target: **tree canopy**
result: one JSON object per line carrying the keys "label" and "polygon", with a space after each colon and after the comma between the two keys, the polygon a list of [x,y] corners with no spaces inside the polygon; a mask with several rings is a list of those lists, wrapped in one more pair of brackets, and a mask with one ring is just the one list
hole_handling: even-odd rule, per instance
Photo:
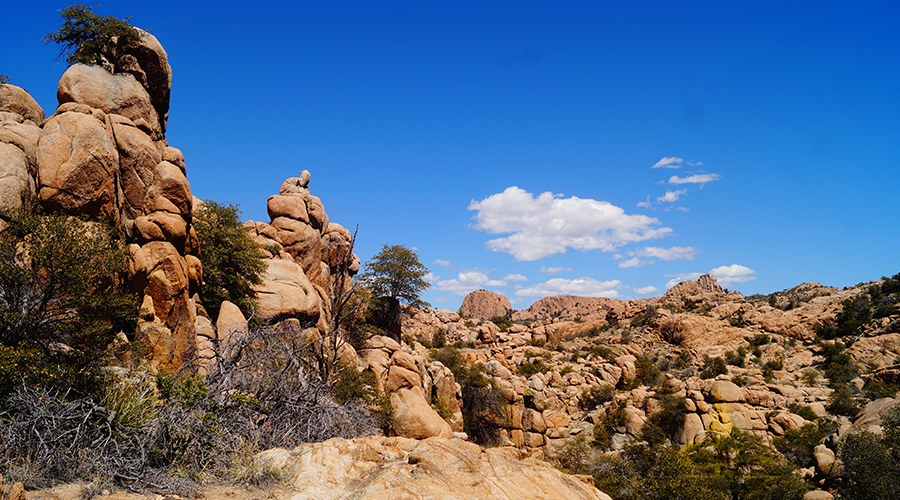
{"label": "tree canopy", "polygon": [[420,261],[417,253],[403,245],[392,245],[384,244],[381,251],[365,264],[365,270],[358,278],[363,286],[369,289],[377,298],[387,298],[417,307],[428,307],[427,303],[421,300],[421,293],[430,288],[430,283],[423,278],[430,272]]}
{"label": "tree canopy", "polygon": [[63,23],[59,30],[50,33],[43,39],[45,43],[54,42],[60,45],[60,54],[58,59],[66,58],[67,64],[71,65],[76,63],[93,64],[102,64],[102,55],[111,53],[117,43],[139,42],[141,38],[141,32],[127,23],[131,18],[121,19],[111,16],[101,16],[92,12],[92,7],[80,3],[61,9],[60,18]]}
{"label": "tree canopy", "polygon": [[263,260],[264,256],[258,245],[243,229],[239,218],[241,213],[237,205],[227,203],[221,204],[211,200],[206,200],[201,208],[194,211],[193,224],[200,243],[200,258],[203,265],[203,283],[200,289],[201,301],[213,318],[217,317],[222,302],[227,300],[237,305],[247,317],[255,311],[256,294],[251,286],[262,283],[262,275],[266,270],[266,264]]}

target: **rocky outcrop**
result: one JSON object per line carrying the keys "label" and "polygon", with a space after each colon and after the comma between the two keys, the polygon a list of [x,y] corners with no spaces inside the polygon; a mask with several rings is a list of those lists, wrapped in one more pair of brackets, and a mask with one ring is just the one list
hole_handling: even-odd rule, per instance
{"label": "rocky outcrop", "polygon": [[510,302],[506,297],[486,290],[477,290],[466,295],[459,310],[460,315],[471,318],[486,319],[490,319],[496,317],[505,317],[513,312]]}
{"label": "rocky outcrop", "polygon": [[457,439],[432,438],[419,441],[405,438],[366,437],[352,440],[334,439],[321,443],[304,445],[291,451],[277,449],[261,453],[258,457],[290,474],[292,487],[297,491],[292,500],[324,500],[350,498],[365,500],[402,498],[413,500],[437,499],[548,500],[562,499],[607,500],[611,498],[577,477],[564,474],[546,464],[534,461],[522,461],[516,450],[500,448],[488,449]]}
{"label": "rocky outcrop", "polygon": [[17,208],[38,202],[46,209],[103,220],[118,227],[130,250],[129,278],[133,289],[143,294],[144,315],[138,322],[135,337],[150,354],[150,366],[178,366],[193,353],[196,343],[196,305],[191,299],[202,279],[198,240],[191,225],[193,204],[182,153],[168,145],[164,136],[172,76],[165,51],[154,37],[144,32],[140,44],[120,45],[104,56],[104,65],[72,65],[61,77],[57,91],[59,105],[54,114],[45,120],[43,111],[25,92],[11,85],[0,85],[0,218],[8,218]]}
{"label": "rocky outcrop", "polygon": [[268,213],[271,219],[270,223],[249,221],[244,224],[244,230],[266,250],[268,268],[261,284],[254,287],[259,297],[260,315],[269,318],[297,318],[305,325],[317,325],[321,331],[325,331],[331,315],[331,290],[341,282],[349,284],[350,278],[359,271],[359,258],[351,252],[353,235],[340,224],[330,222],[320,199],[310,193],[309,185],[311,174],[304,170],[299,177],[288,178],[282,185],[279,194],[270,196],[267,203]]}

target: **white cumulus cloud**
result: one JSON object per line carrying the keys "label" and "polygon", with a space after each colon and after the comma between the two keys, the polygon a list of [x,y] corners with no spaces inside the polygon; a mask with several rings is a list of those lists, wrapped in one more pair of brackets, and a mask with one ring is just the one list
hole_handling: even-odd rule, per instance
{"label": "white cumulus cloud", "polygon": [[536,197],[523,189],[513,186],[500,193],[492,195],[479,202],[472,200],[468,208],[475,211],[476,228],[493,234],[512,233],[510,236],[489,240],[486,245],[494,251],[510,253],[519,261],[531,261],[558,253],[564,253],[569,249],[613,251],[624,244],[664,237],[673,232],[671,228],[661,227],[658,219],[642,215],[627,215],[623,209],[608,202],[575,197],[565,198],[550,192],[544,192]]}
{"label": "white cumulus cloud", "polygon": [[645,247],[634,251],[634,255],[641,257],[654,257],[664,261],[687,260],[693,260],[698,252],[697,248],[691,247],[681,247],[675,246],[667,249],[658,247]]}
{"label": "white cumulus cloud", "polygon": [[659,202],[674,202],[678,200],[680,196],[687,192],[687,189],[680,189],[682,190],[670,191],[666,191],[665,195],[657,198],[656,200],[659,204]]}
{"label": "white cumulus cloud", "polygon": [[658,291],[658,289],[654,286],[646,286],[648,287],[634,288],[635,292],[639,294],[645,294],[652,293]]}
{"label": "white cumulus cloud", "polygon": [[626,260],[618,264],[618,268],[628,268],[641,267],[647,265],[653,264],[653,261],[645,261],[641,260],[637,257]]}
{"label": "white cumulus cloud", "polygon": [[615,298],[619,297],[619,293],[617,289],[623,285],[619,280],[604,281],[600,281],[589,278],[566,279],[560,278],[554,278],[547,281],[528,288],[523,288],[515,292],[515,295],[520,297],[531,296],[544,297],[558,295],[573,295],[582,296]]}
{"label": "white cumulus cloud", "polygon": [[736,283],[751,281],[756,279],[755,271],[745,266],[736,264],[733,264],[728,266],[722,266],[715,268],[710,271],[710,274],[714,275],[721,284]]}
{"label": "white cumulus cloud", "polygon": [[434,283],[434,288],[441,291],[448,291],[460,295],[465,295],[473,291],[487,287],[505,287],[512,281],[527,281],[528,278],[520,274],[510,274],[499,280],[490,278],[485,272],[467,270],[459,273],[455,279],[444,280]]}
{"label": "white cumulus cloud", "polygon": [[[747,282],[756,279],[756,272],[748,267],[736,264],[717,267],[707,273],[716,277],[718,282],[723,285],[727,284]],[[683,281],[698,279],[703,273],[696,272],[690,273],[674,275],[667,275],[672,278],[666,285],[666,289],[670,288]]]}
{"label": "white cumulus cloud", "polygon": [[698,174],[689,176],[682,178],[675,175],[670,177],[668,181],[669,184],[702,184],[719,180],[722,176],[718,174],[711,173],[709,174]]}
{"label": "white cumulus cloud", "polygon": [[438,266],[447,267],[451,265],[451,261],[447,260],[440,259],[436,259],[433,263]]}

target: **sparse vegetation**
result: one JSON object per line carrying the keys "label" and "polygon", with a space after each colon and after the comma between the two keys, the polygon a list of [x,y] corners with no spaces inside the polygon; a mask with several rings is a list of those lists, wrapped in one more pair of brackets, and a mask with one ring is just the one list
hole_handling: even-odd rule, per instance
{"label": "sparse vegetation", "polygon": [[131,43],[136,44],[141,40],[140,31],[128,24],[131,18],[121,19],[111,16],[101,16],[92,12],[93,7],[79,4],[62,8],[60,15],[62,25],[59,30],[50,33],[42,39],[46,43],[56,43],[60,45],[60,53],[58,59],[65,57],[67,64],[71,65],[76,63],[93,64],[101,64],[105,56],[110,55],[117,44],[123,45]]}

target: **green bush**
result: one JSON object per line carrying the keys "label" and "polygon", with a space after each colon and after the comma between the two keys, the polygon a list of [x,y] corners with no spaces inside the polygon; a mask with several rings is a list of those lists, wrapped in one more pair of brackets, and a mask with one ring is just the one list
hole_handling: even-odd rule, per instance
{"label": "green bush", "polygon": [[849,417],[853,417],[860,411],[860,407],[857,401],[854,393],[850,386],[845,384],[841,384],[836,386],[828,399],[829,403],[827,408],[830,413]]}
{"label": "green bush", "polygon": [[527,361],[524,361],[517,366],[519,375],[528,378],[537,373],[547,373],[549,370],[549,366],[545,365],[541,358],[531,358]]}
{"label": "green bush", "polygon": [[704,367],[699,376],[704,379],[708,379],[716,377],[716,376],[729,373],[724,359],[717,357],[711,358],[707,356],[704,360]]}
{"label": "green bush", "polygon": [[202,206],[193,212],[193,223],[200,245],[200,258],[203,265],[203,284],[200,288],[199,292],[202,303],[213,319],[217,318],[222,302],[227,300],[238,306],[246,317],[254,316],[256,308],[256,294],[252,286],[262,283],[262,277],[266,269],[266,264],[263,260],[264,255],[259,247],[242,228],[239,206],[232,204],[221,204],[212,200],[205,200]]}
{"label": "green bush", "polygon": [[464,424],[464,431],[477,443],[483,445],[494,445],[500,443],[500,428],[499,423],[503,423],[508,417],[507,406],[500,391],[495,386],[492,378],[488,376],[486,367],[482,364],[469,365],[458,349],[452,347],[430,350],[430,358],[443,364],[453,372],[456,380],[462,388],[462,408]]}
{"label": "green bush", "polygon": [[100,16],[91,12],[92,7],[79,4],[63,8],[60,14],[60,19],[64,22],[59,30],[49,33],[44,39],[45,43],[55,42],[61,46],[59,59],[65,56],[67,64],[83,63],[88,64],[101,64],[104,56],[110,55],[118,44],[138,43],[142,39],[139,31],[128,24],[130,17],[123,20],[112,16]]}
{"label": "green bush", "polygon": [[584,410],[589,411],[603,404],[612,400],[615,395],[615,388],[610,385],[602,385],[600,386],[593,386],[588,389],[583,390],[579,399],[579,405]]}
{"label": "green bush", "polygon": [[61,214],[41,215],[23,212],[16,215],[0,236],[0,397],[24,383],[54,387],[84,395],[98,391],[102,383],[100,368],[106,363],[109,345],[119,331],[133,332],[139,308],[136,296],[127,290],[124,278],[126,251],[114,237],[110,228]]}
{"label": "green bush", "polygon": [[793,463],[799,467],[806,467],[812,463],[814,448],[827,436],[836,429],[836,425],[830,420],[824,420],[817,423],[808,423],[797,429],[786,430],[783,436],[776,437],[773,442],[774,447]]}

